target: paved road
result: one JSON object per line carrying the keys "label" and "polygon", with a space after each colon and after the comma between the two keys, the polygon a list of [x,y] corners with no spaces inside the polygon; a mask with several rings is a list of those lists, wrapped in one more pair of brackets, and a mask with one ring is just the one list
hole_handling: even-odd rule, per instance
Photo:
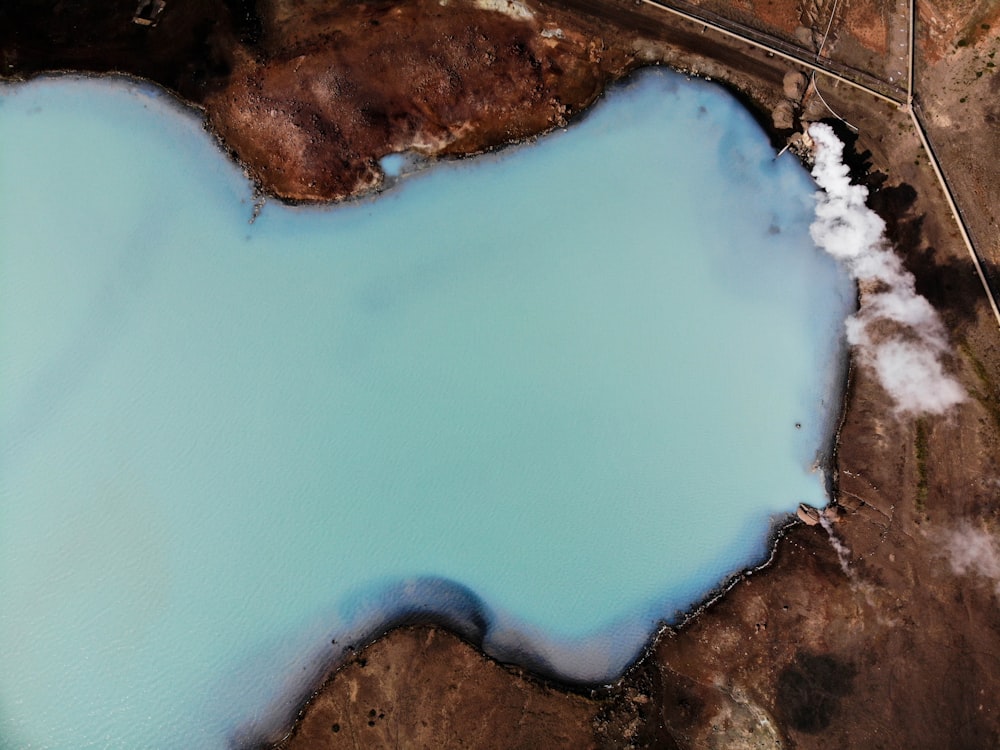
{"label": "paved road", "polygon": [[895,83],[886,82],[868,73],[818,55],[760,30],[752,28],[682,0],[640,0],[645,4],[764,50],[772,54],[842,82],[899,107],[909,113],[924,150],[939,182],[997,322],[1000,327],[1000,307],[985,275],[982,263],[971,239],[967,226],[921,120],[918,106],[914,106],[914,65],[916,0],[910,0],[907,22],[907,70],[905,90]]}
{"label": "paved road", "polygon": [[907,93],[899,86],[880,79],[866,72],[824,57],[777,37],[694,5],[684,0],[640,0],[645,4],[673,14],[759,48],[819,73],[829,76],[895,105],[904,105]]}
{"label": "paved road", "polygon": [[921,117],[919,105],[914,102],[915,68],[914,59],[916,40],[915,32],[916,18],[916,0],[909,0],[908,27],[908,66],[906,106],[929,161],[938,179],[969,255],[985,293],[998,326],[1000,326],[1000,309],[997,298],[986,277],[980,257],[972,241],[967,225],[928,136]]}

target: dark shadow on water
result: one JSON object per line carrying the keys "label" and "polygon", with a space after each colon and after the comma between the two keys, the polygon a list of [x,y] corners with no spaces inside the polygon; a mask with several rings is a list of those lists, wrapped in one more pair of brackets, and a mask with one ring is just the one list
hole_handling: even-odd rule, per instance
{"label": "dark shadow on water", "polygon": [[361,648],[391,629],[411,625],[435,624],[445,628],[481,650],[495,617],[481,598],[470,589],[462,585],[448,580],[430,577],[401,581],[379,594],[379,623],[362,631],[354,648]]}
{"label": "dark shadow on water", "polygon": [[368,619],[333,641],[334,650],[317,651],[317,668],[302,676],[302,682],[290,695],[286,692],[270,712],[238,727],[231,736],[229,746],[235,750],[263,750],[273,748],[291,728],[312,697],[335,677],[340,668],[356,660],[364,667],[366,659],[362,654],[365,648],[394,630],[413,625],[433,626],[451,633],[501,665],[512,665],[524,670],[535,680],[551,688],[594,698],[611,693],[619,679],[648,657],[661,633],[666,629],[677,631],[685,628],[736,585],[770,566],[775,558],[780,540],[798,523],[792,516],[782,515],[773,518],[762,557],[732,574],[685,610],[655,613],[653,609],[602,629],[605,635],[630,626],[637,619],[645,619],[649,624],[645,641],[634,656],[618,673],[603,681],[588,681],[567,677],[541,652],[530,634],[502,624],[496,615],[477,594],[467,587],[449,580],[430,577],[405,580],[379,592],[373,605],[366,605]]}
{"label": "dark shadow on water", "polygon": [[229,741],[230,747],[248,750],[270,748],[277,743],[319,688],[327,683],[341,667],[354,660],[365,660],[359,654],[369,645],[394,629],[417,625],[432,625],[447,630],[481,651],[485,649],[486,639],[494,620],[493,614],[478,595],[465,586],[443,579],[424,577],[404,580],[378,592],[373,602],[364,602],[362,606],[368,612],[356,616],[356,624],[341,632],[315,655],[315,668],[303,674],[297,687],[281,696],[279,701],[262,717],[255,717],[235,730]]}

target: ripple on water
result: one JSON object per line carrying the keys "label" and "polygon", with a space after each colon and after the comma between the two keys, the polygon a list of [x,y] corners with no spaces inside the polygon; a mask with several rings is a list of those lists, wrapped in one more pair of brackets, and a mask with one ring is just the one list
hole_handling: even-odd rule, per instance
{"label": "ripple on water", "polygon": [[814,185],[793,159],[776,159],[751,118],[721,90],[656,70],[616,89],[579,124],[529,147],[411,174],[384,196],[333,209],[286,208],[269,202],[252,226],[253,192],[192,117],[150,89],[121,81],[62,78],[3,88],[0,135],[8,144],[0,177],[0,628],[0,735],[41,746],[223,746],[237,724],[253,730],[290,707],[282,701],[335,656],[329,644],[406,613],[446,612],[492,649],[572,679],[607,680],[632,659],[659,619],[687,608],[734,571],[761,560],[772,521],[802,502],[824,504],[823,477],[809,470],[825,443],[837,389],[841,323],[854,298],[848,279],[808,239]]}

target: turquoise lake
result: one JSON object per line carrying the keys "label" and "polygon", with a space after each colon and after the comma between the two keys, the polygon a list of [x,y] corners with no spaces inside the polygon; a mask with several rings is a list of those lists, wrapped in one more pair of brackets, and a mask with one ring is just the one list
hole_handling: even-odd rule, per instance
{"label": "turquoise lake", "polygon": [[775,153],[749,114],[720,88],[663,71],[647,71],[615,89],[579,123],[525,147],[409,173],[383,195],[334,208],[292,208],[269,201],[253,224],[253,189],[192,114],[151,88],[120,80],[59,78],[0,88],[0,549],[0,745],[12,748],[221,748],[248,741],[287,718],[305,688],[353,642],[400,615],[431,611],[453,622],[494,654],[570,680],[611,680],[634,658],[661,620],[674,620],[734,573],[766,560],[768,533],[802,502],[825,505],[824,475],[813,468],[829,442],[842,376],[842,325],[855,300],[848,276],[808,238],[816,186],[795,159]]}

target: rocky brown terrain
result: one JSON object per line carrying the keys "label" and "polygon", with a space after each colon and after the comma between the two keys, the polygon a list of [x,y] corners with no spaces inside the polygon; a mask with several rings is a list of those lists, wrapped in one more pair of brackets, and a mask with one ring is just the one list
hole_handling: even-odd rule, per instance
{"label": "rocky brown terrain", "polygon": [[[984,748],[1000,744],[1000,330],[908,112],[883,100],[643,3],[620,0],[407,0],[395,3],[306,0],[168,1],[162,10],[125,3],[8,1],[0,9],[0,64],[5,77],[20,78],[51,70],[121,72],[152,79],[205,110],[206,120],[265,193],[292,200],[335,200],[379,188],[378,157],[409,148],[431,157],[477,153],[563,125],[594,100],[608,83],[640,64],[661,63],[724,82],[753,109],[779,147],[806,119],[831,118],[849,140],[853,174],[871,187],[870,205],[879,211],[918,288],[942,314],[953,351],[948,365],[969,397],[945,416],[901,415],[865,367],[852,367],[837,444],[831,529],[799,523],[778,542],[771,566],[735,581],[731,589],[675,628],[664,628],[620,682],[588,689],[556,685],[513,666],[497,663],[441,626],[397,627],[336,664],[290,726],[275,727],[273,736],[237,738],[241,745],[298,748],[373,747]],[[996,53],[1000,47],[1000,5],[994,0],[919,0],[914,100],[993,284],[1000,262],[994,207],[1000,205]],[[908,3],[891,0],[706,0],[683,4],[745,25],[895,85],[907,77]]]}

